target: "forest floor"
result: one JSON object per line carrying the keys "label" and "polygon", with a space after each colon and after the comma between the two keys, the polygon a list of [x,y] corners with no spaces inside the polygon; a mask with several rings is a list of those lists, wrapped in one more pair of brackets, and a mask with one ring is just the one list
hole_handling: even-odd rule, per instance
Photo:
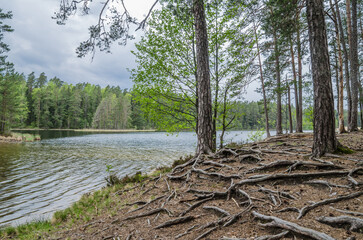
{"label": "forest floor", "polygon": [[[45,231],[33,231],[33,236],[37,236],[41,239],[205,239],[256,239],[260,240],[275,239],[363,239],[363,131],[338,135],[340,143],[355,151],[349,154],[337,153],[327,155],[318,159],[310,157],[312,142],[312,134],[293,134],[274,137],[256,143],[238,146],[230,146],[220,150],[215,155],[191,158],[183,164],[175,167],[166,173],[161,170],[147,177],[139,177],[137,183],[129,183],[120,187],[110,187],[84,197],[68,210],[55,214],[52,225],[57,226]],[[98,205],[89,199],[102,201],[103,205]],[[86,207],[91,201],[94,205],[91,209]],[[77,211],[83,207],[89,210],[81,212]]]}

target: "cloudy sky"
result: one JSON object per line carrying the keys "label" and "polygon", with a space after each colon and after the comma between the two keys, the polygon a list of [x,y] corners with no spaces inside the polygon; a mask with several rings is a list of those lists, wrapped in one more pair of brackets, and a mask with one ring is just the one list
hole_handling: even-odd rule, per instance
{"label": "cloudy sky", "polygon": [[[115,43],[110,54],[98,51],[92,61],[90,54],[83,58],[77,58],[75,51],[80,42],[88,39],[88,27],[96,23],[98,19],[98,15],[102,0],[93,1],[91,8],[91,14],[86,16],[75,15],[69,19],[65,25],[60,26],[51,18],[59,8],[60,0],[0,0],[3,11],[12,11],[14,19],[6,21],[15,31],[5,36],[5,41],[10,45],[9,60],[14,63],[17,71],[27,75],[34,71],[37,77],[41,72],[45,72],[49,79],[55,76],[68,83],[88,82],[94,84],[98,84],[104,87],[108,85],[119,86],[122,88],[132,88],[132,83],[128,70],[136,66],[134,56],[129,52],[134,48],[134,44],[143,32],[141,31],[136,32],[136,40],[129,42],[127,46],[120,46]],[[146,15],[155,0],[125,0],[126,6],[131,14],[139,19]],[[259,96],[253,91],[254,87],[250,87],[248,92],[247,99],[255,99]]]}
{"label": "cloudy sky", "polygon": [[[91,14],[87,16],[82,16],[76,15],[70,18],[65,26],[59,26],[51,17],[58,8],[60,0],[34,0],[30,1],[20,0],[0,0],[3,11],[12,11],[13,15],[13,19],[6,22],[16,31],[6,35],[5,40],[10,46],[9,61],[13,62],[17,71],[25,73],[26,75],[34,71],[37,76],[44,71],[49,78],[56,76],[62,80],[69,83],[88,82],[103,86],[110,85],[119,86],[122,88],[130,88],[132,85],[127,68],[133,68],[135,65],[135,60],[130,50],[134,49],[134,42],[130,42],[126,47],[115,44],[110,55],[102,52],[97,52],[93,61],[90,55],[83,58],[77,58],[75,51],[80,42],[88,39],[88,27],[97,21],[97,13],[101,5],[99,1],[94,1]],[[141,19],[148,12],[148,8],[152,5],[153,1],[149,0],[125,0],[131,14]],[[142,34],[141,30],[136,35]]]}

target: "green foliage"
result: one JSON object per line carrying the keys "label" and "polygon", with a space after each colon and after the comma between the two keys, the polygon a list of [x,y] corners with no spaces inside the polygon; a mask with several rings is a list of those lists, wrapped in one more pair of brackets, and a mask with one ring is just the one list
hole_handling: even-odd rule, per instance
{"label": "green foliage", "polygon": [[0,74],[0,135],[10,130],[11,126],[23,126],[25,123],[27,111],[25,92],[26,88],[26,83],[23,76],[17,73],[9,72],[4,75]]}
{"label": "green foliage", "polygon": [[249,133],[248,136],[247,142],[257,142],[263,140],[263,135],[265,134],[265,130],[263,129],[259,129],[259,130],[252,132]]}
{"label": "green foliage", "polygon": [[[142,111],[148,114],[149,118],[156,124],[158,128],[172,132],[188,129],[196,129],[197,109],[197,93],[194,23],[194,19],[188,13],[183,5],[169,3],[168,6],[153,12],[148,23],[148,29],[144,37],[136,45],[137,51],[133,52],[136,57],[138,66],[131,71],[134,83],[133,94]],[[246,83],[246,71],[249,65],[247,58],[250,57],[253,44],[247,41],[249,34],[242,34],[239,30],[243,28],[245,23],[238,16],[237,11],[242,6],[238,4],[233,7],[228,7],[224,2],[216,1],[206,7],[206,16],[208,24],[211,82],[214,101],[214,107],[219,115],[214,117],[224,131],[239,112],[233,110],[234,102]]]}

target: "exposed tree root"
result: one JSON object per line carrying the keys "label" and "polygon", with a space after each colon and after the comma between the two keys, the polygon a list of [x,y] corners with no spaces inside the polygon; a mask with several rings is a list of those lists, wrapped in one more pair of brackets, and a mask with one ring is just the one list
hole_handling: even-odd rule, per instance
{"label": "exposed tree root", "polygon": [[155,229],[165,228],[168,227],[179,224],[191,221],[201,216],[187,216],[185,217],[180,217],[163,223],[155,227]]}
{"label": "exposed tree root", "polygon": [[229,216],[232,215],[228,212],[220,208],[213,206],[205,206],[202,208],[206,210],[210,210],[214,213],[218,215],[216,216],[223,217]]}
{"label": "exposed tree root", "polygon": [[277,191],[265,188],[260,186],[259,191],[262,192],[276,194],[281,197],[284,197],[289,199],[296,200],[296,199],[297,198],[292,195],[286,192],[280,191],[282,192],[278,191]]}
{"label": "exposed tree root", "polygon": [[260,162],[264,160],[259,157],[254,155],[247,154],[249,155],[238,156],[240,157],[238,158],[241,163],[248,162]]}
{"label": "exposed tree root", "polygon": [[203,161],[203,164],[210,165],[218,166],[219,167],[224,168],[233,169],[233,167],[223,164],[212,161]]}
{"label": "exposed tree root", "polygon": [[280,160],[262,166],[251,169],[245,172],[246,173],[250,173],[258,171],[262,171],[280,167],[290,166],[288,170],[286,171],[290,172],[300,166],[323,168],[342,169],[343,169],[343,167],[334,165],[327,163],[319,163],[303,161],[296,161],[284,160]]}
{"label": "exposed tree root", "polygon": [[147,202],[143,205],[135,209],[128,212],[129,213],[135,212],[144,208],[152,203],[165,197],[165,195],[161,196],[160,196],[154,199],[149,201],[150,202]]}
{"label": "exposed tree root", "polygon": [[342,215],[344,216],[332,217],[320,217],[316,220],[322,223],[334,226],[339,225],[337,226],[350,225],[349,231],[359,232],[363,232],[363,219],[355,217]]}
{"label": "exposed tree root", "polygon": [[330,190],[331,192],[333,187],[344,188],[351,188],[351,186],[347,185],[339,185],[327,182],[328,181],[320,180],[309,180],[311,181],[307,181],[303,183],[315,185],[320,185],[327,186]]}
{"label": "exposed tree root", "polygon": [[159,209],[154,209],[150,211],[136,215],[127,217],[121,220],[123,221],[130,220],[143,217],[152,215],[157,214],[162,212],[166,212],[169,213],[169,211],[167,209],[163,208],[157,208]]}
{"label": "exposed tree root", "polygon": [[278,234],[274,235],[270,235],[262,236],[254,239],[257,240],[278,240],[284,237],[288,234],[289,234],[290,231],[285,231]]}
{"label": "exposed tree root", "polygon": [[175,235],[175,239],[181,238],[182,237],[188,234],[194,230],[195,228],[199,226],[200,225],[195,225],[189,228],[183,233],[179,234],[176,236]]}
{"label": "exposed tree root", "polygon": [[312,204],[302,208],[297,219],[300,219],[308,213],[308,212],[317,207],[325,205],[332,203],[336,203],[337,202],[354,198],[358,197],[362,195],[363,195],[363,191],[359,191],[361,192],[357,192],[347,195],[341,196],[336,198],[328,199]]}
{"label": "exposed tree root", "polygon": [[267,216],[253,211],[252,213],[256,218],[267,221],[271,221],[270,223],[262,224],[260,224],[261,226],[266,227],[276,227],[288,230],[295,233],[310,237],[310,238],[318,240],[335,240],[334,238],[326,234],[312,229],[306,228],[294,223],[272,216]]}
{"label": "exposed tree root", "polygon": [[208,198],[201,200],[196,203],[192,205],[187,209],[181,213],[180,212],[179,216],[183,216],[188,213],[194,209],[198,207],[204,203],[211,200],[212,198],[213,200],[213,197],[209,197],[211,198]]}
{"label": "exposed tree root", "polygon": [[319,172],[305,173],[285,174],[268,174],[251,177],[240,181],[240,182],[236,183],[236,185],[242,185],[247,184],[256,183],[273,180],[284,179],[295,179],[293,178],[300,179],[309,178],[320,177],[329,176],[333,177],[337,177],[341,175],[345,175],[349,174],[349,171],[327,171],[325,172]]}
{"label": "exposed tree root", "polygon": [[208,172],[201,169],[192,169],[192,171],[197,173],[212,177],[218,177],[216,178],[227,180],[235,178],[240,179],[241,177],[240,175],[236,174],[230,175],[226,175],[214,172]]}
{"label": "exposed tree root", "polygon": [[363,216],[363,213],[359,212],[350,211],[338,209],[331,207],[331,209],[335,209],[334,210],[342,213],[351,215],[356,216]]}

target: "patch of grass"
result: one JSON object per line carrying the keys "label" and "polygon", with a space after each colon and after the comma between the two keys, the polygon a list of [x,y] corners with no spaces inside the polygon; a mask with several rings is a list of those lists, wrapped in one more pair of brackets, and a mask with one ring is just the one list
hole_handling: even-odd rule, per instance
{"label": "patch of grass", "polygon": [[146,179],[147,178],[149,177],[147,175],[143,175],[140,171],[138,172],[134,175],[129,177],[127,174],[126,176],[122,178],[120,183],[124,184],[131,183],[139,183]]}
{"label": "patch of grass", "polygon": [[353,154],[354,152],[353,150],[343,145],[340,145],[335,152],[337,154]]}
{"label": "patch of grass", "polygon": [[37,239],[45,234],[45,232],[49,232],[54,226],[52,225],[50,221],[39,220],[33,222],[20,225],[16,227],[9,227],[0,230],[0,239],[8,239],[12,238],[21,239],[32,239],[30,240]]}

